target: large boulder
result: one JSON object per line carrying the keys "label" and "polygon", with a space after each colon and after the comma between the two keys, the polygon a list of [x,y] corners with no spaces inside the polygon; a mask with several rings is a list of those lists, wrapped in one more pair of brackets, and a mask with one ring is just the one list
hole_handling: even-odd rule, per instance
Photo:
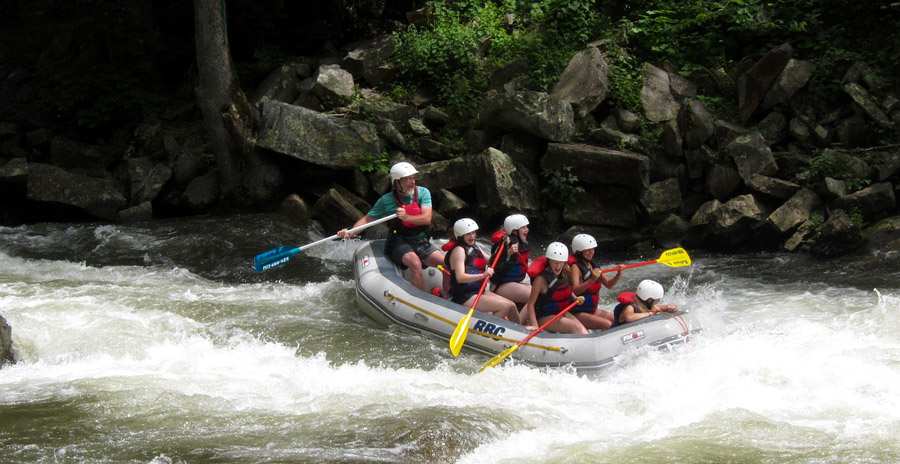
{"label": "large boulder", "polygon": [[571,104],[577,118],[583,118],[594,110],[606,97],[609,87],[608,71],[609,67],[599,49],[595,47],[590,47],[572,57],[559,79],[552,89],[551,95]]}
{"label": "large boulder", "polygon": [[56,166],[38,163],[31,163],[28,167],[28,175],[26,193],[27,199],[33,202],[73,208],[94,217],[105,220],[114,220],[118,211],[126,207],[128,202],[120,191],[120,187],[113,180],[106,178],[101,179],[70,173]]}
{"label": "large boulder", "polygon": [[489,148],[479,155],[484,170],[482,174],[476,177],[480,180],[476,184],[480,214],[485,217],[501,217],[511,213],[516,212],[528,215],[533,215],[539,211],[538,193],[538,185],[536,177],[526,170],[518,168],[511,158],[504,153],[493,148]]}
{"label": "large boulder", "polygon": [[856,210],[866,219],[870,219],[880,214],[894,209],[896,205],[896,199],[892,184],[888,182],[875,184],[857,192],[837,198],[832,204],[832,208],[842,209],[848,212]]}
{"label": "large boulder", "polygon": [[676,118],[680,107],[672,92],[669,73],[648,63],[644,63],[642,70],[644,82],[641,92],[641,102],[644,113],[648,120],[652,122],[659,122],[668,121]]}
{"label": "large boulder", "polygon": [[473,186],[476,180],[472,174],[474,172],[479,172],[477,163],[481,163],[480,158],[466,157],[461,157],[448,160],[434,162],[416,166],[419,172],[417,175],[418,184],[427,188],[432,192],[443,189],[447,190]]}
{"label": "large boulder", "polygon": [[338,106],[347,103],[354,94],[355,90],[355,86],[353,76],[347,71],[343,69],[338,65],[321,65],[313,76],[314,84],[312,88],[312,93],[321,101],[327,105],[332,106]]}
{"label": "large boulder", "polygon": [[172,178],[173,170],[165,165],[148,157],[141,157],[127,160],[127,164],[130,196],[130,204],[133,206],[155,199],[162,190],[166,183]]}
{"label": "large boulder", "polygon": [[515,92],[491,92],[484,100],[478,116],[477,126],[483,128],[497,128],[505,130],[520,130],[553,142],[566,142],[571,141],[575,133],[574,116],[572,105],[558,98],[542,92],[524,91]]}
{"label": "large boulder", "polygon": [[763,223],[766,218],[766,211],[762,204],[751,194],[735,197],[720,206],[712,212],[709,224],[710,231],[719,241],[727,246],[746,246],[749,238]]}
{"label": "large boulder", "polygon": [[387,58],[391,57],[395,51],[395,43],[391,34],[383,34],[376,37],[352,43],[346,47],[347,52],[341,62],[341,67],[349,72],[356,79],[364,78],[371,85],[376,85],[380,83],[384,75],[379,69]]}
{"label": "large boulder", "polygon": [[766,220],[767,227],[780,237],[791,232],[801,225],[809,219],[814,209],[821,205],[821,201],[815,193],[807,189],[803,189],[799,191],[786,202],[774,211]]}
{"label": "large boulder", "polygon": [[712,118],[705,106],[701,101],[695,98],[690,98],[685,100],[679,113],[678,122],[680,128],[683,135],[684,144],[686,149],[697,149],[704,143],[714,134],[715,126]]}
{"label": "large boulder", "polygon": [[12,347],[11,328],[3,316],[0,314],[0,368],[7,362],[11,363],[15,361]]}
{"label": "large boulder", "polygon": [[649,171],[650,165],[649,158],[645,155],[582,144],[548,144],[547,153],[541,158],[541,169],[558,172],[568,166],[581,182],[604,185],[616,185],[635,189],[639,191],[645,189],[649,186]]}
{"label": "large boulder", "polygon": [[843,89],[851,98],[860,112],[868,116],[878,124],[883,127],[890,127],[891,123],[890,119],[880,106],[866,89],[857,83],[848,83],[843,86]]}
{"label": "large boulder", "polygon": [[733,159],[737,167],[738,173],[745,183],[749,183],[755,174],[759,174],[767,176],[772,176],[778,172],[778,166],[775,160],[772,152],[761,133],[756,130],[748,134],[737,137],[725,147],[727,152]]}
{"label": "large boulder", "polygon": [[669,178],[669,179],[651,184],[648,189],[641,193],[640,200],[640,204],[647,213],[651,221],[656,222],[678,211],[682,205],[682,196],[677,178]]}
{"label": "large boulder", "polygon": [[371,123],[330,117],[305,108],[274,101],[263,104],[262,125],[258,142],[259,146],[327,168],[351,168],[357,166],[360,155],[365,154],[372,156],[379,154],[382,150],[375,126]]}
{"label": "large boulder", "polygon": [[250,103],[259,108],[265,103],[269,101],[278,101],[286,103],[293,103],[300,93],[299,83],[312,75],[311,66],[307,63],[298,63],[300,64],[284,65],[280,66],[271,71],[267,77],[259,84],[250,96]]}
{"label": "large boulder", "polygon": [[801,88],[806,84],[812,75],[816,67],[813,63],[806,61],[790,59],[777,79],[767,93],[759,105],[759,110],[764,111],[776,105],[786,103]]}
{"label": "large boulder", "polygon": [[585,192],[577,194],[566,205],[563,212],[564,221],[571,224],[580,224],[617,227],[629,229],[635,227],[637,223],[635,203],[630,194],[629,190],[621,187],[599,186],[589,186]]}
{"label": "large boulder", "polygon": [[746,123],[757,109],[790,60],[793,49],[790,44],[783,44],[772,49],[758,61],[738,80],[738,102],[741,114],[741,122]]}

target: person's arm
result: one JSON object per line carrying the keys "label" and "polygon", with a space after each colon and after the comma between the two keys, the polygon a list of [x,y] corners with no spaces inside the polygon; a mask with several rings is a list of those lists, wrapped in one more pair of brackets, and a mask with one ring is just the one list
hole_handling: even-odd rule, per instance
{"label": "person's arm", "polygon": [[627,305],[623,310],[619,318],[624,318],[624,322],[627,323],[639,320],[653,315],[652,308],[650,312],[642,313],[634,312],[634,305]]}
{"label": "person's arm", "polygon": [[535,307],[538,296],[547,290],[547,282],[543,277],[539,276],[532,281],[532,286],[528,301],[525,306],[524,310],[526,313],[523,323],[526,327],[532,330],[536,329],[538,326]]}
{"label": "person's arm", "polygon": [[[356,228],[376,220],[376,219],[372,217],[367,214],[355,222],[353,226],[350,229]],[[348,238],[352,237],[356,235],[356,233],[349,233],[347,228],[337,231],[337,235],[342,238]]]}
{"label": "person's arm", "polygon": [[622,271],[624,270],[625,266],[621,264],[617,266],[619,270],[616,273],[612,278],[609,277],[605,274],[600,274],[600,278],[601,282],[605,287],[610,289],[616,285],[620,279],[622,275]]}
{"label": "person's arm", "polygon": [[405,209],[402,206],[397,208],[397,215],[399,219],[405,222],[413,224],[417,226],[426,226],[430,224],[432,219],[432,206],[421,206],[421,214],[417,215],[408,215]]}
{"label": "person's arm", "polygon": [[465,250],[461,247],[457,247],[452,251],[450,260],[453,271],[457,281],[461,284],[470,283],[483,280],[485,278],[490,276],[494,271],[489,267],[487,267],[484,273],[474,274],[469,274],[465,272]]}
{"label": "person's arm", "polygon": [[674,304],[670,303],[671,304],[659,305],[654,305],[651,309],[652,312],[661,312],[659,311],[668,312],[673,312],[678,311],[678,306]]}
{"label": "person's arm", "polygon": [[577,264],[571,264],[570,266],[572,281],[571,283],[573,292],[576,295],[584,293],[588,288],[598,280],[598,273],[593,273],[588,279],[581,283],[582,277],[582,272],[580,268]]}

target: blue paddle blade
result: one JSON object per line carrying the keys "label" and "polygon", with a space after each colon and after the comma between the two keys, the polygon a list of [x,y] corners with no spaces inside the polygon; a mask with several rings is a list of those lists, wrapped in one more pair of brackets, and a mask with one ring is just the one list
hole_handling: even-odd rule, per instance
{"label": "blue paddle blade", "polygon": [[254,267],[257,272],[261,272],[281,266],[290,261],[294,254],[298,252],[301,248],[295,248],[288,246],[282,246],[258,255],[254,259]]}

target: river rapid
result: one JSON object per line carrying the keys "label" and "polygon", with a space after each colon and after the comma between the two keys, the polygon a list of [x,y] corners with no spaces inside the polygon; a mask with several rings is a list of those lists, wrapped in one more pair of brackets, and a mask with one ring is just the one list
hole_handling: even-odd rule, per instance
{"label": "river rapid", "polygon": [[[602,292],[603,306],[611,310],[618,291],[631,290],[643,278],[654,278],[666,286],[666,299],[700,314],[704,332],[671,351],[636,350],[625,354],[610,368],[584,375],[568,369],[539,369],[508,363],[478,374],[487,357],[467,352],[454,359],[444,342],[395,327],[381,327],[358,311],[350,263],[356,243],[335,241],[301,252],[285,267],[257,274],[250,263],[255,255],[280,245],[301,245],[331,234],[313,224],[295,225],[271,214],[170,220],[135,225],[45,224],[0,229],[0,313],[10,322],[19,363],[0,368],[0,459],[4,462],[266,463],[449,462],[472,463],[659,463],[663,462],[804,463],[900,463],[900,256],[871,256],[864,261],[816,260],[800,255],[776,254],[715,255],[691,251],[692,267],[646,266],[628,270],[614,292]],[[640,262],[657,256],[609,256],[606,264]]]}

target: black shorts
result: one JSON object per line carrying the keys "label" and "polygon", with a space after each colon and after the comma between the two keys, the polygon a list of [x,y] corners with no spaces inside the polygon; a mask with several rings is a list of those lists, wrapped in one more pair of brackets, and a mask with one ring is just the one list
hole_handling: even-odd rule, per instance
{"label": "black shorts", "polygon": [[390,241],[385,250],[391,260],[402,269],[408,268],[402,262],[402,257],[409,252],[415,252],[424,265],[425,260],[433,253],[439,250],[427,240],[418,240],[400,235],[395,235]]}

